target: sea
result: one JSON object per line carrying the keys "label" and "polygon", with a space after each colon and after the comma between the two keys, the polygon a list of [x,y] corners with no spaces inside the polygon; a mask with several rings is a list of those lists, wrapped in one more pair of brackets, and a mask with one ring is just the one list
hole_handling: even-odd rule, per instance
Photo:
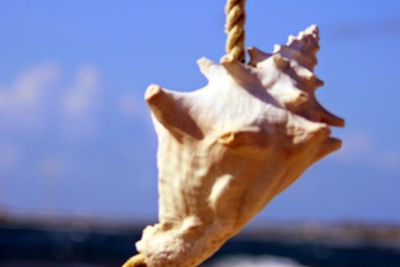
{"label": "sea", "polygon": [[306,267],[306,265],[303,265],[290,258],[276,257],[269,255],[262,256],[246,256],[226,257],[218,260],[214,263],[202,265],[202,266],[207,267]]}
{"label": "sea", "polygon": [[[259,256],[253,257],[249,256],[233,257],[229,257],[223,258],[213,263],[207,264],[202,264],[201,267],[306,267],[306,265],[302,265],[291,259],[271,256],[264,255],[266,256]],[[80,262],[64,263],[46,262],[24,261],[11,261],[6,263],[0,264],[1,267],[55,267],[53,266],[62,267],[108,267],[115,266],[120,267],[117,265],[111,265],[93,264]]]}

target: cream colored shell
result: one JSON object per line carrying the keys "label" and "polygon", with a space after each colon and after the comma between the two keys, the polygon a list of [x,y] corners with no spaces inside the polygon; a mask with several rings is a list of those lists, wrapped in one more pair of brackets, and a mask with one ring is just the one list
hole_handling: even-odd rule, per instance
{"label": "cream colored shell", "polygon": [[317,62],[316,54],[319,49],[318,27],[311,26],[296,37],[290,37],[286,45],[276,47],[273,54],[266,54],[255,48],[249,49],[251,60],[249,64],[243,64],[226,56],[221,61],[221,66],[203,58],[198,61],[202,73],[208,78],[209,82],[204,88],[188,93],[171,92],[156,85],[149,86],[145,97],[151,109],[154,123],[158,137],[159,203],[159,223],[144,230],[142,239],[137,244],[137,249],[146,256],[146,262],[149,267],[190,267],[198,265],[214,253],[230,238],[235,235],[274,197],[295,181],[309,166],[340,147],[341,141],[330,137],[330,126],[344,126],[344,121],[326,111],[316,100],[315,90],[324,83],[315,76],[313,70]]}

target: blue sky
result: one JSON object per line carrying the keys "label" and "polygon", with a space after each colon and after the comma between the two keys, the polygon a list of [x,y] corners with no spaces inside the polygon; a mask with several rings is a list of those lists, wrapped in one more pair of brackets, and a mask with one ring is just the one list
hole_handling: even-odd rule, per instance
{"label": "blue sky", "polygon": [[[0,6],[0,207],[3,212],[21,214],[56,214],[120,219],[155,220],[157,213],[157,200],[156,141],[148,110],[143,101],[143,93],[149,84],[154,83],[179,91],[188,91],[203,87],[206,81],[197,69],[196,60],[204,56],[216,61],[224,54],[224,0],[186,1],[179,0],[115,1],[99,1],[2,0]],[[400,59],[400,1],[373,1],[317,0],[287,1],[249,0],[247,4],[247,46],[255,46],[269,52],[275,43],[285,43],[288,34],[296,34],[315,22],[321,29],[321,48],[317,73],[326,84],[318,93],[319,99],[328,108],[346,119],[346,129],[335,130],[335,134],[344,139],[344,149],[309,169],[298,182],[272,202],[254,223],[262,223],[269,220],[362,221],[400,223],[400,123],[398,107],[400,96],[398,63]]]}

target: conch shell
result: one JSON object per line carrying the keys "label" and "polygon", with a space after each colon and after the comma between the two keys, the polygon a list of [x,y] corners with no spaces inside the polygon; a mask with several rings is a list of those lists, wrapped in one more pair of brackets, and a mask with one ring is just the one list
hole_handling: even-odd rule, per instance
{"label": "conch shell", "polygon": [[148,88],[145,97],[151,109],[153,120],[158,137],[159,203],[159,223],[144,230],[142,238],[136,245],[139,252],[145,255],[147,267],[190,267],[198,265],[218,250],[227,240],[235,235],[274,197],[290,185],[312,164],[341,147],[341,141],[330,136],[330,126],[344,126],[344,121],[325,110],[316,99],[314,91],[324,83],[312,72],[317,62],[316,54],[319,49],[319,30],[314,24],[296,37],[290,36],[287,45],[276,46],[273,54],[267,54],[255,48],[248,49],[251,59],[250,64],[243,64],[227,56],[223,57],[220,65],[203,58],[198,61],[201,71],[209,80],[208,85],[201,89],[188,93],[172,92],[154,84]]}

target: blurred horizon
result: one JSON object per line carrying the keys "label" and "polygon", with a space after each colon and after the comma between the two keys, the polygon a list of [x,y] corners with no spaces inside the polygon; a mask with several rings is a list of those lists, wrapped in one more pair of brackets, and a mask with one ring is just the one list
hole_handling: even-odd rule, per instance
{"label": "blurred horizon", "polygon": [[[206,82],[196,66],[196,60],[203,56],[216,61],[224,55],[224,1],[171,1],[151,0],[139,2],[124,0],[114,2],[96,1],[5,0],[0,3],[0,167],[0,215],[88,217],[113,220],[156,221],[158,211],[157,202],[156,138],[143,97],[146,87],[153,83],[178,91],[190,91],[204,86]],[[400,1],[361,1],[329,0],[277,1],[251,0],[247,4],[246,44],[270,52],[275,44],[285,43],[289,35],[295,35],[313,23],[320,27],[321,47],[316,73],[326,84],[318,93],[319,101],[331,111],[346,119],[346,128],[334,130],[334,135],[343,139],[344,145],[341,151],[329,156],[313,166],[291,187],[271,202],[252,223],[253,227],[268,221],[295,221],[400,223],[400,207],[398,197],[400,183],[400,122],[397,107],[400,93],[397,61],[400,57]]]}

